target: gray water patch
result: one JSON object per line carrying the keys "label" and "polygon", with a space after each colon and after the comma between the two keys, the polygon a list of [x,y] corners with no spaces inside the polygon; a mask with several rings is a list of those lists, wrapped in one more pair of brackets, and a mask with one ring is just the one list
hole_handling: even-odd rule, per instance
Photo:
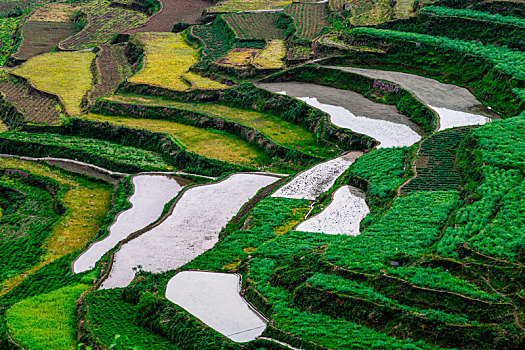
{"label": "gray water patch", "polygon": [[74,273],[81,273],[92,269],[100,258],[122,240],[126,238],[131,234],[145,227],[160,217],[166,203],[167,203],[178,194],[184,185],[189,183],[188,180],[166,175],[137,175],[132,178],[134,191],[130,199],[131,207],[119,215],[114,223],[110,226],[108,236],[100,241],[95,242],[83,253],[78,258],[73,265],[73,269]]}
{"label": "gray water patch", "polygon": [[436,80],[412,74],[393,71],[385,71],[370,69],[350,67],[338,67],[328,66],[328,68],[332,68],[350,72],[376,79],[388,80],[397,84],[409,91],[426,104],[440,108],[445,108],[456,111],[469,112],[475,108],[477,114],[494,119],[500,117],[483,105],[466,89],[455,85],[442,83]]}
{"label": "gray water patch", "polygon": [[166,290],[166,298],[184,309],[210,327],[236,342],[246,342],[256,339],[265,330],[267,321],[248,304],[239,294],[241,280],[240,275],[199,271],[185,271],[177,274],[168,282]]}
{"label": "gray water patch", "polygon": [[322,163],[318,164],[311,168],[298,174],[290,181],[273,193],[271,197],[279,197],[295,199],[301,199],[314,200],[322,193],[330,189],[337,179],[362,153],[360,152],[350,152],[344,156]]}
{"label": "gray water patch", "polygon": [[304,97],[298,98],[311,106],[319,109],[329,114],[331,123],[342,128],[349,129],[355,132],[370,136],[381,143],[376,148],[385,148],[410,146],[418,142],[422,137],[408,126],[403,124],[399,124],[388,121],[357,116],[343,107],[321,103],[316,98]]}
{"label": "gray water patch", "polygon": [[395,106],[381,103],[375,102],[356,92],[332,87],[314,84],[298,82],[277,82],[275,83],[258,83],[257,86],[268,90],[277,93],[285,91],[287,95],[298,98],[307,96],[315,98],[321,103],[343,107],[355,115],[380,120],[388,121],[393,123],[406,125],[418,134],[422,135],[426,133],[422,128],[413,122],[405,115],[399,112]]}
{"label": "gray water patch", "polygon": [[334,193],[332,202],[320,213],[300,223],[294,230],[298,231],[313,232],[329,234],[340,234],[356,236],[360,233],[360,223],[370,211],[365,199],[365,193],[357,188],[349,186],[343,186]]}
{"label": "gray water patch", "polygon": [[252,198],[261,189],[280,179],[276,177],[257,174],[235,174],[219,182],[190,188],[180,196],[171,213],[162,223],[136,238],[123,245],[115,255],[112,269],[107,280],[102,284],[101,289],[125,287],[133,280],[137,268],[156,273],[167,271],[180,267],[211,248],[217,243],[220,231],[237,213],[245,202]]}

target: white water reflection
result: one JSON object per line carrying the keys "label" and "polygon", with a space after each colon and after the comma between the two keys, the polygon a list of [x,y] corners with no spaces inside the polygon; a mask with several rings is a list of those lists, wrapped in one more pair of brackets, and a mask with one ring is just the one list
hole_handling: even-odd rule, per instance
{"label": "white water reflection", "polygon": [[340,234],[356,236],[360,233],[360,221],[370,212],[369,208],[364,199],[365,194],[356,188],[348,186],[343,186],[334,193],[332,202],[321,212],[298,225],[294,230],[298,231],[313,232],[329,234]]}
{"label": "white water reflection", "polygon": [[299,97],[299,99],[305,102],[311,106],[319,109],[329,114],[331,122],[338,127],[349,129],[355,132],[367,135],[375,139],[380,142],[378,148],[410,146],[422,139],[420,135],[406,125],[394,123],[389,121],[373,119],[366,117],[356,116],[344,107],[321,103],[316,98],[304,97]]}
{"label": "white water reflection", "polygon": [[94,243],[74,262],[73,267],[74,273],[79,273],[87,271],[95,267],[96,262],[119,242],[135,232],[153,222],[161,215],[165,204],[175,197],[182,188],[176,178],[163,175],[137,175],[132,178],[134,191],[130,199],[131,207],[119,215],[114,223],[110,226],[108,236],[102,240]]}
{"label": "white water reflection", "polygon": [[492,119],[481,115],[458,111],[440,107],[436,107],[429,105],[429,107],[437,112],[440,118],[440,124],[439,131],[451,128],[472,125],[482,125],[491,122]]}
{"label": "white water reflection", "polygon": [[111,272],[100,288],[105,289],[125,287],[132,281],[135,275],[134,269],[138,267],[150,272],[157,273],[178,268],[213,247],[218,241],[220,230],[234,217],[244,204],[256,194],[261,188],[266,187],[280,178],[259,174],[240,173],[232,175],[219,182],[191,188],[181,195],[171,214],[161,223],[147,232],[125,244],[121,248],[115,255]]}
{"label": "white water reflection", "polygon": [[256,339],[266,329],[266,320],[254,311],[240,295],[240,276],[234,274],[218,273],[199,271],[185,271],[177,274],[169,281],[166,290],[166,298],[184,309],[207,325],[236,342],[246,342]]}

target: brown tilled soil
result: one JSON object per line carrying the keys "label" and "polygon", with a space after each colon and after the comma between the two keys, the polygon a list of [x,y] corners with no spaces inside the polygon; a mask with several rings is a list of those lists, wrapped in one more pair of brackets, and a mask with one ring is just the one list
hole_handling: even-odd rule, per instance
{"label": "brown tilled soil", "polygon": [[31,88],[20,82],[15,82],[4,80],[0,80],[0,90],[5,96],[7,100],[14,104],[15,107],[23,114],[26,121],[37,123],[53,123],[60,119],[60,113],[56,102],[37,90]]}
{"label": "brown tilled soil", "polygon": [[90,101],[95,101],[97,98],[114,93],[120,83],[132,74],[132,70],[124,54],[124,47],[121,45],[106,45],[101,46],[101,50],[97,55],[96,60],[97,72],[95,72],[96,76],[96,82],[90,96]]}
{"label": "brown tilled soil", "polygon": [[162,6],[161,11],[151,17],[143,26],[128,31],[125,33],[130,34],[140,32],[170,32],[174,25],[179,22],[194,24],[197,22],[201,15],[203,10],[211,6],[213,4],[205,0],[161,0]]}
{"label": "brown tilled soil", "polygon": [[76,31],[72,22],[52,22],[30,21],[25,23],[22,30],[22,42],[16,54],[12,55],[16,58],[22,60],[27,60],[38,55],[52,51],[57,46],[59,42],[75,34]]}

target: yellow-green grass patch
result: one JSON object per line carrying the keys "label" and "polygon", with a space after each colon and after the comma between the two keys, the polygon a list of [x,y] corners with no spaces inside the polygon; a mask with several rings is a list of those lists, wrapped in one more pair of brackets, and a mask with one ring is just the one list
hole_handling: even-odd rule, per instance
{"label": "yellow-green grass patch", "polygon": [[145,53],[145,60],[143,68],[136,74],[127,80],[130,82],[155,85],[179,91],[191,89],[194,83],[197,88],[208,89],[228,88],[227,86],[207,78],[202,77],[196,78],[196,74],[188,72],[191,66],[198,62],[198,52],[186,43],[180,34],[170,33],[137,33],[132,40],[136,40],[144,45]]}
{"label": "yellow-green grass patch", "polygon": [[249,144],[241,138],[231,134],[220,131],[210,130],[174,122],[161,120],[141,119],[99,115],[95,114],[88,114],[89,119],[101,122],[108,122],[117,125],[123,125],[132,128],[139,129],[143,129],[154,132],[165,133],[170,135],[179,141],[190,151],[202,156],[244,166],[258,167],[266,165],[270,163],[270,157],[265,154],[258,148]]}
{"label": "yellow-green grass patch", "polygon": [[33,12],[27,21],[52,22],[72,22],[74,17],[76,13],[80,8],[80,6],[76,4],[58,3],[52,3],[39,8]]}
{"label": "yellow-green grass patch", "polygon": [[244,48],[235,48],[231,50],[224,56],[215,61],[216,64],[227,67],[232,67],[238,69],[246,69],[250,68],[253,58],[261,51],[260,49]]}
{"label": "yellow-green grass patch", "polygon": [[0,158],[0,167],[20,169],[34,174],[48,177],[57,181],[69,189],[59,198],[67,209],[67,210],[60,220],[55,224],[44,245],[44,254],[41,258],[39,263],[28,270],[8,278],[1,286],[0,295],[3,295],[19,284],[29,275],[33,273],[43,266],[54,261],[67,254],[85,247],[96,235],[103,223],[103,219],[111,207],[112,186],[98,182],[92,182],[82,178],[60,172],[47,166],[28,161],[11,158]]}
{"label": "yellow-green grass patch", "polygon": [[219,117],[231,120],[258,130],[269,136],[278,143],[289,148],[293,148],[308,153],[320,156],[327,156],[331,155],[330,148],[317,142],[316,136],[302,126],[290,123],[273,114],[242,109],[234,108],[223,104],[213,103],[182,102],[147,96],[125,95],[115,95],[105,98],[108,100],[123,103],[127,103],[150,106],[158,106],[174,108],[200,112]]}
{"label": "yellow-green grass patch", "polygon": [[76,341],[74,336],[76,325],[73,321],[76,313],[76,302],[84,291],[90,288],[86,285],[80,284],[78,285],[65,287],[49,293],[24,300],[14,305],[7,311],[6,316],[7,325],[11,336],[16,342],[28,350],[42,350],[46,349],[61,350],[65,350],[76,349]]}
{"label": "yellow-green grass patch", "polygon": [[224,0],[219,2],[215,5],[207,9],[207,12],[213,13],[218,12],[220,13],[225,12],[231,12],[246,11],[257,10],[280,9],[284,8],[293,2],[290,0]]}
{"label": "yellow-green grass patch", "polygon": [[92,74],[90,68],[91,62],[95,57],[95,53],[84,51],[82,52],[53,52],[45,54],[32,58],[23,64],[22,67],[14,71],[14,73],[30,80],[37,88],[59,96],[64,103],[68,112],[72,115],[81,115],[80,103],[83,97],[91,87],[92,83]]}
{"label": "yellow-green grass patch", "polygon": [[7,126],[5,125],[3,121],[0,120],[0,133],[5,132],[8,130]]}
{"label": "yellow-green grass patch", "polygon": [[279,69],[284,67],[284,59],[286,55],[286,48],[285,44],[283,40],[276,39],[269,41],[267,46],[257,55],[253,61],[253,65],[258,69]]}

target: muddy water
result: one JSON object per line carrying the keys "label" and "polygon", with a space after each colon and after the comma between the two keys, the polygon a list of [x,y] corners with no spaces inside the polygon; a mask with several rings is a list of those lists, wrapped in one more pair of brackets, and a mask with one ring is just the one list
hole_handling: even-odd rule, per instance
{"label": "muddy water", "polygon": [[463,126],[475,124],[483,124],[499,117],[496,113],[493,112],[478,101],[467,89],[449,84],[444,84],[432,79],[406,73],[349,67],[329,67],[363,75],[371,78],[387,80],[395,83],[412,93],[431,108],[437,112],[440,118],[441,130],[454,126]]}
{"label": "muddy water", "polygon": [[189,189],[181,195],[172,212],[164,221],[154,228],[122,246],[120,250],[115,255],[113,267],[108,278],[103,284],[101,288],[106,289],[126,286],[134,279],[135,270],[139,265],[143,270],[157,273],[178,268],[214,246],[218,240],[219,232],[240,209],[242,205],[255,195],[261,188],[265,187],[278,180],[278,177],[256,174],[235,174],[220,182],[198,186]]}
{"label": "muddy water", "polygon": [[329,234],[340,234],[356,236],[360,233],[359,227],[361,221],[370,211],[365,201],[365,193],[360,189],[350,186],[343,186],[334,193],[332,202],[321,212],[298,225],[294,230],[298,231],[315,232]]}
{"label": "muddy water", "polygon": [[318,196],[332,187],[336,180],[362,153],[355,151],[350,152],[343,156],[317,165],[297,175],[289,182],[272,194],[272,197],[279,197],[295,199],[302,199],[315,200]]}
{"label": "muddy water", "polygon": [[334,125],[373,137],[381,143],[379,147],[409,146],[419,141],[424,132],[419,126],[411,121],[404,115],[398,112],[395,106],[388,105],[374,102],[355,92],[319,85],[296,82],[284,82],[282,83],[271,83],[257,84],[262,88],[275,92],[282,93],[301,99],[310,105],[330,114],[331,121]]}
{"label": "muddy water", "polygon": [[105,171],[100,168],[95,167],[90,165],[78,162],[74,162],[63,160],[55,159],[46,160],[48,164],[57,166],[69,171],[93,177],[103,180],[112,184],[117,184],[120,180],[120,176],[117,175],[109,171]]}
{"label": "muddy water", "polygon": [[207,325],[236,342],[246,342],[256,339],[265,330],[267,321],[254,311],[240,295],[240,284],[241,280],[239,275],[198,271],[186,271],[176,274],[169,282],[166,289],[166,298],[176,304],[180,306]]}
{"label": "muddy water", "polygon": [[108,236],[102,240],[94,243],[74,262],[73,267],[74,273],[80,273],[92,269],[100,258],[122,240],[131,234],[153,222],[158,219],[162,212],[166,203],[168,202],[178,194],[184,185],[190,183],[190,181],[178,177],[163,175],[137,175],[132,178],[132,182],[134,187],[134,193],[130,198],[131,208],[121,213],[110,227]]}

